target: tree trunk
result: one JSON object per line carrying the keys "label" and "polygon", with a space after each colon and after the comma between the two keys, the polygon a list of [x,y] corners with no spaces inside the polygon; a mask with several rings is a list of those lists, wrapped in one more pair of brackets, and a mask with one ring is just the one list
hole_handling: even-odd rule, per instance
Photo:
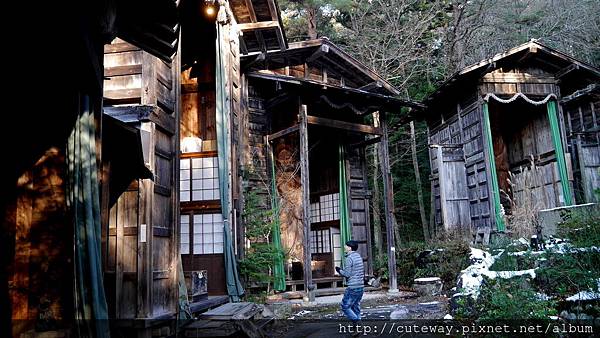
{"label": "tree trunk", "polygon": [[318,9],[319,8],[311,6],[307,8],[307,20],[308,28],[307,26],[309,39],[317,39],[317,19]]}
{"label": "tree trunk", "polygon": [[[378,181],[379,165],[379,145],[380,144],[376,143],[373,148],[373,160],[374,164],[373,179],[373,209],[373,229],[375,246],[378,258],[384,253],[383,248],[383,239],[381,226],[380,207],[381,207],[380,200],[380,193]],[[379,112],[373,113],[374,127],[379,127]]]}
{"label": "tree trunk", "polygon": [[417,195],[422,225],[424,238],[425,241],[429,241],[430,237],[428,229],[428,223],[426,218],[425,209],[423,198],[423,194],[421,182],[420,172],[418,164],[416,148],[416,139],[414,121],[410,121],[411,144],[411,148],[412,158],[415,176],[415,180],[417,191]]}

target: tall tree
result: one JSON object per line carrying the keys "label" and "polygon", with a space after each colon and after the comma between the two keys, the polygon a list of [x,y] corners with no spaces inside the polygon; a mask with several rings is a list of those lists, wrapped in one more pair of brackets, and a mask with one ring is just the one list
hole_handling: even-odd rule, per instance
{"label": "tall tree", "polygon": [[315,39],[322,36],[327,36],[335,39],[337,34],[336,29],[342,25],[338,21],[344,21],[344,14],[349,7],[351,0],[333,0],[329,1],[323,0],[282,0],[280,3],[283,13],[284,22],[288,35],[294,40]]}
{"label": "tall tree", "polygon": [[410,121],[410,127],[411,149],[412,160],[414,169],[416,186],[417,190],[417,196],[423,231],[423,236],[426,241],[430,239],[431,237],[428,230],[428,224],[425,210],[421,180],[416,147],[416,139],[415,126],[414,121]]}

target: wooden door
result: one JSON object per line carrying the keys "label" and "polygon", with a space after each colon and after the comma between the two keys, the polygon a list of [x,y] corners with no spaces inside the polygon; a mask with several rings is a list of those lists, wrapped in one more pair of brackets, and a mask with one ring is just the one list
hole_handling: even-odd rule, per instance
{"label": "wooden door", "polygon": [[442,221],[445,229],[470,228],[470,210],[468,194],[467,178],[465,167],[464,154],[462,146],[437,146],[437,155],[440,192],[442,217]]}
{"label": "wooden door", "polygon": [[579,163],[579,167],[581,175],[581,181],[586,203],[600,202],[599,196],[595,193],[595,190],[600,188],[600,142],[597,141],[599,132],[596,132],[595,135],[578,135],[577,140],[577,152]]}

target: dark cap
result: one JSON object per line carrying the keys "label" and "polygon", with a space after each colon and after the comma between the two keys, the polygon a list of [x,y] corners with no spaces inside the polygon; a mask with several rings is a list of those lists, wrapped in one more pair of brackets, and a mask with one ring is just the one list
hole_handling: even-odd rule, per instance
{"label": "dark cap", "polygon": [[346,245],[350,247],[353,250],[351,251],[356,251],[358,247],[358,242],[357,242],[353,240],[350,240],[346,242]]}

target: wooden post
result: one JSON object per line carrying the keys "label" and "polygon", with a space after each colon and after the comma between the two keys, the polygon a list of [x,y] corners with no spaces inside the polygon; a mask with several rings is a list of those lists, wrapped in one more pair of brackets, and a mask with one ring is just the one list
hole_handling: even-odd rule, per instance
{"label": "wooden post", "polygon": [[[373,152],[374,173],[373,178],[373,213],[374,223],[373,227],[374,231],[374,237],[375,247],[377,251],[377,257],[380,258],[383,256],[383,239],[381,227],[381,213],[379,207],[380,207],[380,203],[379,186],[377,174],[376,174],[379,169],[379,157],[380,147],[377,143],[374,145]],[[379,112],[373,112],[373,127],[380,128],[379,116]]]}
{"label": "wooden post", "polygon": [[440,194],[441,213],[442,219],[442,223],[444,230],[449,230],[448,218],[448,214],[446,198],[447,194],[446,189],[445,182],[448,182],[443,164],[443,147],[440,145],[435,145],[436,150],[437,154],[438,170],[438,174]]}
{"label": "wooden post", "polygon": [[393,213],[394,209],[393,198],[393,193],[392,178],[390,169],[388,143],[388,134],[387,117],[385,113],[381,111],[380,116],[380,121],[382,133],[380,152],[380,162],[383,180],[384,206],[386,228],[387,240],[388,270],[389,268],[389,293],[398,293],[397,283],[396,260],[395,254],[396,250],[394,243],[394,227],[395,225]]}
{"label": "wooden post", "polygon": [[314,301],[314,295],[312,277],[310,239],[310,208],[309,175],[309,161],[308,146],[307,123],[307,106],[300,102],[299,117],[300,152],[300,160],[301,182],[302,189],[303,227],[304,265],[305,299],[307,301]]}

